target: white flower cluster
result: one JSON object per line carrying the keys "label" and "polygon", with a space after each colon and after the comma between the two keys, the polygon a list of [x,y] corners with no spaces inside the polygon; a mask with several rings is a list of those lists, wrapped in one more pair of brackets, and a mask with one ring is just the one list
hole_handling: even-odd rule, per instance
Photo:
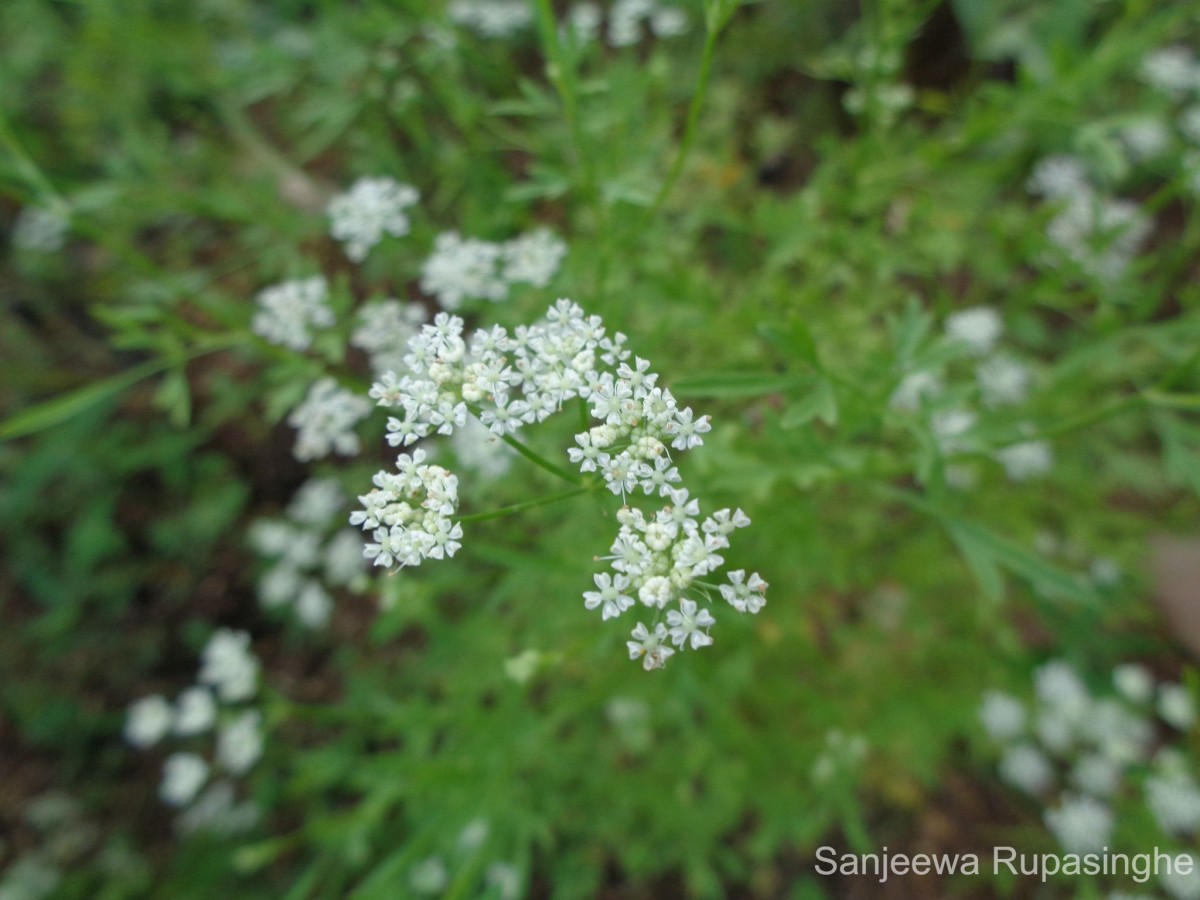
{"label": "white flower cluster", "polygon": [[1108,196],[1093,184],[1082,161],[1066,155],[1055,155],[1042,160],[1035,167],[1028,184],[1029,190],[1057,207],[1057,213],[1047,225],[1046,236],[1064,257],[1086,273],[1104,283],[1111,283],[1121,278],[1152,231],[1153,222],[1135,202]]}
{"label": "white flower cluster", "polygon": [[62,249],[70,219],[60,210],[33,206],[29,206],[22,209],[14,225],[13,234],[13,244],[23,250],[41,253],[52,253]]}
{"label": "white flower cluster", "polygon": [[[980,306],[958,311],[945,317],[944,338],[960,353],[977,360],[975,374],[981,405],[989,409],[1020,405],[1026,398],[1033,379],[1029,367],[1012,354],[998,349],[1004,334],[1004,322],[994,308]],[[909,413],[921,411],[928,413],[931,434],[943,455],[984,450],[974,432],[979,419],[973,410],[939,402],[946,392],[944,375],[940,370],[918,369],[905,375],[890,396],[889,405],[893,410]],[[1028,440],[1000,448],[992,454],[1012,481],[1023,481],[1045,474],[1053,466],[1053,450],[1047,441]]]}
{"label": "white flower cluster", "polygon": [[1200,63],[1191,49],[1181,46],[1172,46],[1158,49],[1147,55],[1142,62],[1140,74],[1144,82],[1157,89],[1172,95],[1182,95],[1193,92],[1200,92]]}
{"label": "white flower cluster", "polygon": [[[651,627],[638,622],[629,645],[632,658],[642,658],[646,669],[659,667],[677,648],[708,646],[712,615],[686,593],[694,587],[708,597],[713,586],[700,581],[725,562],[719,552],[729,546],[729,534],[750,523],[743,511],[724,509],[701,521],[698,501],[690,499],[670,454],[701,445],[710,421],[679,405],[642,358],[631,359],[623,333],[608,335],[601,320],[564,298],[549,309],[544,321],[509,332],[498,326],[463,337],[463,319],[442,312],[409,341],[404,376],[386,373],[369,394],[381,406],[398,412],[387,422],[389,444],[407,447],[433,434],[453,435],[473,416],[495,436],[510,436],[527,424],[543,421],[574,397],[582,398],[598,424],[577,435],[567,457],[584,473],[598,472],[608,489],[622,497],[639,492],[671,500],[650,516],[626,505],[618,514],[619,533],[611,548],[613,573],[595,575],[597,590],[584,594],[587,608],[600,609],[603,619],[613,618],[639,602],[655,611]],[[359,498],[364,507],[350,521],[373,534],[365,554],[379,565],[416,565],[426,559],[454,555],[463,531],[452,519],[458,507],[457,478],[441,466],[426,464],[423,449],[397,459],[398,474],[381,470],[374,478],[375,490]],[[764,604],[765,580],[737,569],[718,591],[739,612],[757,613]]]}
{"label": "white flower cluster", "polygon": [[258,309],[251,323],[252,330],[271,343],[300,351],[306,350],[312,342],[311,329],[334,325],[334,314],[328,303],[328,285],[322,276],[314,276],[309,278],[284,282],[264,289],[257,296]]}
{"label": "white flower cluster", "polygon": [[315,382],[310,389],[305,400],[290,413],[287,422],[298,431],[293,453],[299,461],[309,461],[321,458],[333,452],[347,456],[357,455],[360,449],[360,441],[353,428],[371,412],[371,403],[347,389],[340,388],[333,377],[324,377]]}
{"label": "white flower cluster", "polygon": [[377,377],[388,371],[403,371],[403,358],[408,341],[428,319],[427,311],[417,303],[403,303],[393,298],[364,305],[358,312],[358,323],[350,339],[350,344],[368,354],[372,370]]}
{"label": "white flower cluster", "polygon": [[649,25],[651,32],[660,39],[672,38],[687,32],[690,23],[683,10],[675,6],[660,3],[655,0],[616,0],[609,11],[607,32],[609,43],[615,47],[632,46],[640,41],[644,22]]}
{"label": "white flower cluster", "polygon": [[443,467],[424,463],[425,451],[417,448],[412,455],[402,454],[397,458],[397,473],[379,471],[373,478],[375,489],[359,498],[365,508],[351,514],[350,522],[372,532],[372,542],[366,544],[364,555],[376,565],[401,568],[418,565],[427,558],[441,559],[451,557],[461,547],[462,527],[451,519],[458,507],[457,477]]}
{"label": "white flower cluster", "polygon": [[531,26],[533,21],[533,7],[525,0],[455,0],[449,6],[449,14],[452,21],[459,25],[487,38],[506,38]]}
{"label": "white flower cluster", "polygon": [[[1169,747],[1155,751],[1154,699],[1160,720],[1186,734],[1196,717],[1190,694],[1179,684],[1157,685],[1150,671],[1138,664],[1123,664],[1112,671],[1116,695],[1093,696],[1072,667],[1059,660],[1040,666],[1034,677],[1036,699],[1032,707],[1013,696],[997,691],[986,692],[978,714],[986,732],[1002,749],[999,771],[1004,780],[1026,793],[1048,800],[1057,793],[1057,803],[1045,813],[1045,823],[1069,853],[1095,852],[1109,842],[1115,820],[1113,802],[1129,792],[1129,783],[1152,763],[1143,785],[1147,807],[1165,836],[1192,838],[1200,831],[1200,788],[1184,755]],[[1065,783],[1059,787],[1059,772],[1065,773]]]}
{"label": "white flower cluster", "polygon": [[433,252],[423,265],[420,285],[423,292],[435,296],[444,309],[454,311],[470,300],[502,301],[508,298],[510,287],[515,284],[527,284],[540,288],[546,287],[558,269],[566,253],[566,244],[549,229],[540,228],[503,244],[475,238],[464,238],[454,231],[442,233],[436,238]]}
{"label": "white flower cluster", "polygon": [[[197,684],[183,691],[173,705],[160,695],[149,695],[132,704],[127,713],[124,733],[126,741],[139,749],[153,746],[170,734],[183,738],[195,738],[216,728],[215,765],[233,777],[245,774],[261,757],[263,746],[260,711],[243,705],[256,695],[259,663],[249,649],[250,635],[222,628],[213,634],[203,651]],[[210,763],[197,751],[175,752],[165,760],[160,792],[161,799],[169,805],[181,809],[194,802],[210,776]],[[203,812],[191,816],[191,830],[212,822],[227,828],[234,821],[252,824],[257,815],[252,806],[234,807],[232,789],[219,780],[199,802]],[[217,803],[223,796],[228,802]],[[188,830],[187,822],[180,825]]]}
{"label": "white flower cluster", "polygon": [[327,207],[331,237],[345,244],[346,257],[355,262],[362,262],[372,248],[381,241],[385,233],[397,237],[405,236],[410,230],[410,222],[405,210],[419,201],[419,193],[414,187],[400,183],[389,177],[365,177],[357,180],[347,192],[339,194],[332,199]]}
{"label": "white flower cluster", "polygon": [[263,519],[254,523],[249,532],[250,542],[259,554],[273,561],[273,565],[258,581],[260,603],[269,608],[291,607],[299,621],[308,628],[321,628],[327,624],[333,603],[328,587],[354,588],[364,579],[362,543],[356,532],[343,528],[330,536],[329,527],[341,513],[347,499],[334,479],[314,479],[305,483],[297,492],[288,508],[286,519]]}

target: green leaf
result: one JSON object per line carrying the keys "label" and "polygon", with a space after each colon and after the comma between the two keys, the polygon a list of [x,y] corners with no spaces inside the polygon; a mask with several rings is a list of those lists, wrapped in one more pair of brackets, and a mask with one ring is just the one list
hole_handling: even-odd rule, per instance
{"label": "green leaf", "polygon": [[759,325],[759,333],[787,356],[797,358],[820,369],[820,363],[815,341],[806,323],[796,314],[792,312],[781,326],[765,323]]}
{"label": "green leaf", "polygon": [[731,372],[730,373],[703,375],[685,379],[671,385],[672,392],[678,396],[691,396],[729,398],[764,396],[781,392],[803,383],[805,379],[796,376],[776,373]]}
{"label": "green leaf", "polygon": [[160,371],[170,363],[162,360],[153,360],[71,392],[51,399],[19,412],[0,423],[0,441],[26,436],[61,423],[107,398],[123,391],[139,381]]}
{"label": "green leaf", "polygon": [[787,408],[781,419],[780,426],[785,429],[795,428],[806,424],[816,417],[830,426],[837,425],[838,411],[836,397],[831,384],[827,379],[821,379],[805,397]]}

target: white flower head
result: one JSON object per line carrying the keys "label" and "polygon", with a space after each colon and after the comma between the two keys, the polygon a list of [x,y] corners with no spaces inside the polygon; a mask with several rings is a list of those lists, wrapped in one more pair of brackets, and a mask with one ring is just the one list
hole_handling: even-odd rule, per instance
{"label": "white flower head", "polygon": [[984,356],[992,351],[1003,334],[1003,323],[997,311],[990,307],[975,307],[956,312],[947,317],[945,323],[946,334],[950,338],[966,346],[974,356]]}
{"label": "white flower head", "polygon": [[414,303],[403,303],[393,298],[364,305],[358,312],[358,324],[350,338],[350,344],[368,354],[372,369],[378,377],[387,372],[403,373],[405,369],[404,360],[409,340],[417,333],[428,318],[427,312],[421,305]]}
{"label": "white flower head", "polygon": [[631,633],[633,640],[627,641],[631,661],[642,658],[643,668],[647,671],[662,668],[668,658],[675,653],[674,649],[664,644],[669,635],[666,626],[661,623],[656,623],[654,633],[650,632],[644,624],[639,622]]}
{"label": "white flower head", "polygon": [[1190,692],[1180,684],[1165,684],[1159,687],[1158,712],[1162,719],[1173,727],[1181,731],[1186,731],[1190,730],[1195,720],[1195,709]]}
{"label": "white flower head", "polygon": [[1005,355],[995,355],[986,359],[978,366],[976,373],[984,404],[989,407],[994,408],[1018,404],[1025,400],[1031,380],[1031,374],[1028,367],[1013,357]]}
{"label": "white flower head", "polygon": [[1067,852],[1082,854],[1099,851],[1109,843],[1115,820],[1112,810],[1105,804],[1091,797],[1067,795],[1058,807],[1045,812],[1045,823]]}
{"label": "white flower head", "polygon": [[405,210],[419,201],[419,192],[410,185],[400,183],[389,177],[365,177],[358,179],[347,192],[335,196],[328,205],[331,237],[345,244],[346,256],[355,262],[362,262],[372,248],[381,241],[385,233],[399,238],[409,232],[410,222]]}
{"label": "white flower head", "polygon": [[288,424],[298,430],[294,454],[299,461],[309,461],[326,456],[333,452],[346,456],[357,455],[360,449],[360,440],[352,428],[370,413],[371,405],[368,400],[340,387],[332,377],[323,377],[313,384],[302,404],[294,409],[288,417]]}
{"label": "white flower head", "polygon": [[13,233],[13,242],[15,246],[24,250],[41,253],[53,253],[62,249],[70,219],[62,212],[57,210],[35,206],[24,207],[15,222]]}
{"label": "white flower head", "polygon": [[1052,786],[1054,779],[1054,771],[1050,761],[1042,751],[1032,744],[1022,743],[1009,748],[1004,752],[999,765],[1000,774],[1003,780],[1026,793],[1036,796],[1044,793]]}
{"label": "white flower head", "polygon": [[174,731],[177,735],[188,736],[203,733],[212,727],[216,719],[216,702],[212,693],[207,687],[195,686],[184,691],[177,700],[174,716]]}
{"label": "white flower head", "polygon": [[1003,742],[1011,740],[1021,735],[1025,729],[1026,711],[1024,706],[1016,697],[999,691],[988,691],[984,696],[979,712],[979,718],[989,736],[994,740]]}
{"label": "white flower head", "polygon": [[450,19],[456,24],[473,31],[485,38],[506,38],[530,27],[533,21],[533,13],[530,5],[522,0],[453,0],[449,8]]}
{"label": "white flower head", "polygon": [[1113,672],[1113,682],[1119,694],[1130,702],[1142,706],[1150,703],[1154,696],[1155,681],[1152,674],[1145,666],[1134,663],[1128,663],[1117,666]]}
{"label": "white flower head", "polygon": [[1045,474],[1053,467],[1053,452],[1049,443],[1045,441],[1027,441],[1002,448],[995,453],[995,458],[1003,467],[1008,478],[1015,482],[1022,482]]}
{"label": "white flower head", "polygon": [[171,727],[174,713],[169,703],[160,695],[152,695],[142,698],[131,705],[127,712],[124,730],[124,735],[127,742],[136,748],[144,748],[154,745],[168,733]]}
{"label": "white flower head", "polygon": [[1143,81],[1149,85],[1175,97],[1200,90],[1200,66],[1192,50],[1183,46],[1172,46],[1156,50],[1146,56],[1142,63],[1140,73]]}
{"label": "white flower head", "polygon": [[224,769],[234,775],[241,775],[248,771],[261,756],[263,748],[263,738],[261,730],[261,713],[255,709],[244,711],[220,729],[217,742],[217,760]]}
{"label": "white flower head", "polygon": [[209,640],[202,653],[202,663],[198,678],[201,683],[213,687],[223,702],[237,702],[249,699],[256,693],[259,664],[257,658],[249,651],[250,635],[243,631],[234,631],[222,628],[215,632]]}
{"label": "white flower head", "polygon": [[207,763],[195,753],[174,753],[164,763],[163,777],[160,786],[160,795],[164,802],[171,806],[180,807],[185,806],[193,800],[207,779],[209,771]]}
{"label": "white flower head", "polygon": [[540,228],[508,242],[502,246],[502,278],[509,283],[523,283],[544,289],[557,271],[567,251],[566,244],[549,229]]}
{"label": "white flower head", "polygon": [[503,249],[499,244],[474,238],[462,238],[456,231],[441,233],[435,240],[434,252],[423,264],[420,282],[421,290],[436,297],[441,307],[452,312],[459,309],[466,300],[502,301],[508,297],[509,285],[499,272]]}
{"label": "white flower head", "polygon": [[312,329],[334,325],[334,314],[328,303],[328,288],[324,277],[315,276],[307,279],[289,281],[263,289],[257,296],[258,309],[251,323],[252,330],[271,343],[301,351],[309,347],[312,340]]}

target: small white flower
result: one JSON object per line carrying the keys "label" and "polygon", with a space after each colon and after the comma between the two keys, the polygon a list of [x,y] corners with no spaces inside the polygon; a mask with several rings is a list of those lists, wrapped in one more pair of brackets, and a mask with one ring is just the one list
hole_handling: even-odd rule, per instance
{"label": "small white flower", "polygon": [[745,575],[745,570],[740,569],[727,573],[730,584],[718,586],[722,597],[739,612],[757,614],[765,605],[765,592],[769,585],[756,573],[752,573],[748,580]]}
{"label": "small white flower", "polygon": [[469,29],[486,38],[505,38],[526,29],[532,24],[533,16],[531,7],[523,0],[454,0],[449,7],[450,18],[458,25]]}
{"label": "small white flower", "polygon": [[1186,771],[1158,773],[1148,778],[1145,784],[1147,804],[1160,828],[1167,834],[1183,837],[1194,835],[1200,825],[1200,787]]}
{"label": "small white flower", "polygon": [[181,736],[189,736],[203,733],[213,726],[216,719],[216,703],[212,693],[207,687],[195,686],[183,692],[177,700],[174,718],[174,732]]}
{"label": "small white flower", "polygon": [[1040,160],[1035,166],[1027,184],[1029,192],[1050,200],[1070,197],[1083,191],[1090,191],[1090,185],[1086,170],[1081,160],[1076,157],[1063,154],[1046,157]]}
{"label": "small white flower", "polygon": [[442,894],[449,882],[449,874],[443,860],[439,857],[431,857],[417,863],[412,869],[409,875],[409,886],[414,892],[424,895],[431,895]]}
{"label": "small white flower", "polygon": [[607,573],[599,573],[594,576],[594,583],[599,590],[584,592],[585,606],[588,609],[602,608],[602,620],[614,618],[634,604],[634,600],[624,592],[629,587],[629,579],[619,573],[615,579]]}
{"label": "small white flower", "polygon": [[1048,790],[1053,783],[1054,774],[1050,761],[1039,749],[1031,744],[1025,743],[1011,747],[1004,752],[999,765],[1000,775],[1006,782],[1031,795],[1037,796]]}
{"label": "small white flower", "polygon": [[678,647],[682,648],[685,643],[690,643],[693,650],[713,643],[712,639],[706,632],[701,630],[716,624],[715,620],[707,609],[700,609],[695,601],[688,598],[681,598],[678,610],[667,611],[667,622],[671,641]]}
{"label": "small white flower", "polygon": [[251,323],[252,330],[270,342],[296,350],[305,350],[310,346],[312,339],[311,329],[334,325],[334,314],[327,301],[328,290],[325,279],[319,275],[307,279],[290,281],[263,289],[257,296],[258,310]]}
{"label": "small white flower", "polygon": [[1181,46],[1173,46],[1156,50],[1146,56],[1141,65],[1141,76],[1144,82],[1173,96],[1179,96],[1200,89],[1200,67],[1193,52],[1189,48]]}
{"label": "small white flower", "polygon": [[237,702],[251,698],[257,689],[258,661],[249,650],[250,636],[247,632],[219,629],[212,636],[202,652],[202,663],[198,678],[201,683],[212,686],[223,702]]}
{"label": "small white flower", "polygon": [[389,177],[365,177],[357,180],[347,192],[335,196],[328,205],[331,236],[345,244],[346,255],[354,262],[362,262],[373,247],[379,243],[385,233],[398,237],[409,233],[410,223],[405,211],[419,200],[419,192],[410,185],[401,184]]}
{"label": "small white flower", "polygon": [[510,283],[524,283],[539,288],[545,288],[558,269],[567,251],[566,244],[549,229],[540,228],[506,243],[502,248],[503,279]]}
{"label": "small white flower", "polygon": [[939,396],[944,388],[941,378],[932,372],[920,371],[908,374],[893,392],[889,400],[889,408],[910,412],[915,411],[927,402]]}
{"label": "small white flower", "polygon": [[1162,719],[1173,727],[1181,731],[1189,731],[1195,720],[1195,708],[1190,694],[1186,688],[1178,684],[1166,684],[1159,687],[1158,712]]}
{"label": "small white flower", "polygon": [[350,339],[350,344],[362,350],[368,354],[373,372],[379,377],[388,372],[403,373],[405,369],[404,360],[408,342],[428,319],[425,308],[416,303],[402,303],[394,298],[368,304],[359,309],[357,316],[358,323]]}
{"label": "small white flower", "polygon": [[1068,852],[1080,854],[1099,851],[1108,844],[1114,825],[1114,815],[1108,806],[1091,797],[1067,795],[1056,809],[1047,810],[1045,814],[1046,825],[1055,835],[1059,842]]}
{"label": "small white flower", "polygon": [[639,622],[631,633],[633,640],[627,641],[631,661],[643,658],[643,668],[647,671],[662,668],[666,660],[675,653],[674,649],[664,644],[668,636],[667,628],[661,623],[656,624],[654,632],[650,633],[644,624]]}
{"label": "small white flower", "polygon": [[329,594],[318,581],[310,579],[305,582],[295,599],[295,612],[298,620],[306,627],[313,629],[323,628],[327,625],[333,605],[333,601]]}
{"label": "small white flower", "polygon": [[1113,672],[1113,679],[1115,687],[1122,697],[1135,704],[1142,705],[1148,704],[1154,697],[1154,678],[1150,671],[1143,665],[1132,663],[1118,665]]}
{"label": "small white flower", "polygon": [[135,702],[128,708],[124,730],[125,740],[134,747],[144,748],[154,745],[166,735],[172,726],[173,711],[169,703],[160,695],[150,695]]}
{"label": "small white flower", "polygon": [[1176,855],[1190,858],[1191,866],[1187,868],[1187,874],[1182,873],[1183,866],[1172,866],[1169,872],[1165,869],[1159,873],[1159,881],[1165,891],[1177,900],[1200,900],[1200,856],[1192,852]]}
{"label": "small white flower", "polygon": [[948,337],[965,345],[974,356],[984,356],[992,351],[1003,333],[1003,323],[998,313],[990,307],[975,307],[954,313],[946,318],[945,325],[946,333]]}
{"label": "small white flower", "polygon": [[1026,712],[1024,705],[1015,697],[999,691],[988,691],[984,696],[979,712],[979,717],[988,735],[994,740],[1003,742],[1018,737],[1024,731]]}
{"label": "small white flower", "polygon": [[43,253],[53,253],[62,249],[69,222],[67,216],[58,210],[32,206],[23,208],[16,221],[13,231],[13,244],[23,250]]}
{"label": "small white flower", "polygon": [[977,377],[984,404],[992,408],[1018,404],[1025,400],[1031,379],[1030,371],[1025,365],[1012,357],[1003,355],[995,355],[986,360],[977,367]]}
{"label": "small white flower", "polygon": [[456,232],[445,232],[436,237],[434,252],[424,263],[420,282],[421,290],[435,296],[444,309],[452,311],[459,309],[465,300],[483,299],[495,302],[503,300],[508,296],[508,284],[498,271],[503,250],[498,244],[473,238],[463,238]]}
{"label": "small white flower", "polygon": [[325,377],[314,383],[303,403],[292,411],[287,423],[298,430],[294,454],[299,461],[309,461],[321,458],[333,452],[346,456],[357,455],[360,449],[359,439],[353,430],[354,426],[371,412],[371,405],[368,400],[340,387],[332,377]]}
{"label": "small white flower", "polygon": [[489,865],[485,877],[486,884],[491,888],[495,888],[501,900],[518,900],[521,894],[521,874],[519,869],[511,863],[497,862]]}
{"label": "small white flower", "polygon": [[1011,481],[1020,482],[1043,475],[1053,467],[1053,452],[1048,441],[1028,441],[1005,447],[995,452],[995,457],[1005,470],[1006,474]]}
{"label": "small white flower", "polygon": [[234,775],[241,775],[248,771],[261,756],[263,748],[263,739],[261,731],[261,713],[257,710],[251,709],[243,712],[219,730],[217,744],[217,760],[224,769]]}
{"label": "small white flower", "polygon": [[180,807],[190,803],[208,778],[208,765],[201,757],[193,753],[176,753],[167,758],[164,764],[163,777],[160,787],[160,795],[164,802],[171,806]]}
{"label": "small white flower", "polygon": [[[299,524],[323,529],[341,513],[347,498],[338,481],[332,478],[315,478],[307,481],[297,490],[287,508],[288,517]],[[261,551],[280,556],[282,550],[265,550]]]}
{"label": "small white flower", "polygon": [[1102,797],[1112,796],[1117,790],[1120,784],[1123,766],[1103,754],[1090,754],[1081,758],[1071,773],[1071,779],[1080,789],[1093,796]]}

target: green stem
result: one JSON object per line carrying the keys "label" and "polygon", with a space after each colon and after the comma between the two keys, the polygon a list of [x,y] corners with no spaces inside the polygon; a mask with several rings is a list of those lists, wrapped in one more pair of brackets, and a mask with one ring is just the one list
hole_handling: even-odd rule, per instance
{"label": "green stem", "polygon": [[463,516],[456,520],[460,523],[467,523],[483,521],[508,516],[532,508],[557,502],[593,491],[591,487],[584,486],[547,497],[518,503],[496,510]]}
{"label": "green stem", "polygon": [[651,217],[659,213],[681,174],[695,139],[700,115],[706,99],[717,42],[721,27],[717,23],[708,29],[702,54],[701,65],[697,81],[689,108],[683,138],[669,172],[656,197],[650,211]]}
{"label": "green stem", "polygon": [[583,134],[578,102],[578,93],[575,78],[574,59],[568,59],[559,37],[556,18],[550,0],[536,0],[539,33],[544,52],[548,60],[547,76],[555,88],[561,100],[581,178],[581,186],[587,201],[599,210],[599,199],[595,173]]}
{"label": "green stem", "polygon": [[584,486],[585,482],[581,477],[565,470],[550,462],[527,446],[510,435],[500,435],[501,439],[515,450],[535,464],[569,483],[579,486]]}

